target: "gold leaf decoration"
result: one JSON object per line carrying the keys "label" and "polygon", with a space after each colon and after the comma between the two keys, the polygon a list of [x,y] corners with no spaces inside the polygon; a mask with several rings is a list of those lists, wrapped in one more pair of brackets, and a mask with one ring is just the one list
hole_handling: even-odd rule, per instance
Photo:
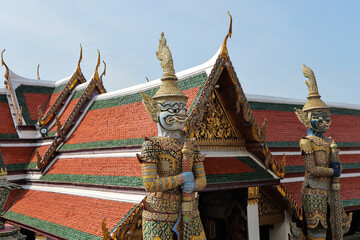
{"label": "gold leaf decoration", "polygon": [[221,106],[220,102],[216,95],[214,91],[211,94],[211,99],[210,103],[205,112],[203,119],[198,127],[194,130],[193,135],[196,139],[214,140],[217,139],[235,139],[237,138],[235,133],[224,111]]}

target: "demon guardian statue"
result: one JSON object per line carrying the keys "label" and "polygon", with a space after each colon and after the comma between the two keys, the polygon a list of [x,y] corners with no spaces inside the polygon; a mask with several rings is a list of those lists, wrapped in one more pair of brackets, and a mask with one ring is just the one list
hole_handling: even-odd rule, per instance
{"label": "demon guardian statue", "polygon": [[338,240],[343,239],[343,235],[349,230],[351,221],[351,215],[347,216],[341,203],[339,192],[340,187],[339,178],[341,171],[341,166],[339,156],[339,151],[334,140],[323,135],[328,131],[331,122],[329,108],[320,98],[314,73],[311,69],[303,64],[303,75],[309,79],[305,81],[309,91],[308,99],[302,110],[296,108],[296,114],[299,120],[304,124],[307,129],[307,136],[300,139],[300,147],[301,153],[305,167],[305,177],[301,191],[301,196],[306,223],[307,233],[306,237],[301,230],[293,225],[291,231],[294,236],[290,236],[290,239],[310,239],[325,240],[328,230],[331,225],[331,235],[333,240]]}
{"label": "demon guardian statue", "polygon": [[187,106],[187,96],[181,91],[176,82],[177,78],[175,74],[171,52],[166,44],[166,40],[162,32],[159,42],[159,47],[156,54],[163,69],[162,83],[159,89],[152,98],[148,94],[142,93],[144,104],[153,121],[157,123],[158,129],[158,136],[149,138],[143,143],[141,153],[138,158],[142,166],[142,176],[145,189],[148,193],[145,203],[142,217],[143,235],[144,240],[167,240],[174,239],[176,234],[176,239],[206,239],[202,224],[200,218],[198,209],[197,192],[206,187],[206,178],[203,163],[204,157],[200,154],[198,146],[195,145],[193,140],[183,137],[183,129],[185,125]]}

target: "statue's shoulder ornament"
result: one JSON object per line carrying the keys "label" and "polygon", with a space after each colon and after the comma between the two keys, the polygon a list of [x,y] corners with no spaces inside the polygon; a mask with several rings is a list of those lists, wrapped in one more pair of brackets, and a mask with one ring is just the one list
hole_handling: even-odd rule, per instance
{"label": "statue's shoulder ornament", "polygon": [[302,154],[309,154],[313,153],[313,149],[312,147],[311,140],[307,137],[303,137],[300,141],[300,149]]}
{"label": "statue's shoulder ornament", "polygon": [[315,136],[306,136],[308,137],[303,137],[300,142],[300,148],[303,154],[310,154],[317,151],[324,151],[328,152],[330,148],[330,143],[331,145],[332,139],[330,138],[323,138]]}
{"label": "statue's shoulder ornament", "polygon": [[161,150],[159,142],[157,139],[157,137],[152,137],[150,138],[145,138],[145,142],[142,145],[141,152],[140,156],[138,153],[137,156],[137,157],[140,163],[156,163],[157,161],[157,156]]}

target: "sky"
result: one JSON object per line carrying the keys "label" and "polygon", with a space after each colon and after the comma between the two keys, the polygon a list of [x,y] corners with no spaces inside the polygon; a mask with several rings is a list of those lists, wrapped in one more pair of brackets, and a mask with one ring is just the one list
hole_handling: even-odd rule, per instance
{"label": "sky", "polygon": [[[173,56],[175,70],[180,71],[204,63],[216,53],[228,31],[229,23],[228,10],[233,18],[233,33],[227,44],[231,60],[245,93],[293,98],[305,100],[308,92],[302,73],[302,63],[312,68],[316,76],[320,93],[324,101],[356,104],[360,104],[360,1],[305,0],[299,1],[271,0],[225,0],[141,1],[103,1],[81,0],[47,1],[43,0],[21,1],[3,1],[0,10],[0,48],[5,50],[4,59],[10,69],[19,75],[28,78],[36,78],[36,67],[40,63],[40,77],[44,80],[59,80],[72,74],[76,68],[81,43],[83,47],[83,60],[80,67],[88,81],[94,72],[97,59],[97,48],[101,53],[101,59],[107,63],[107,73],[103,80],[107,91],[117,90],[146,82],[146,78],[153,80],[161,77],[162,70],[155,55],[160,34],[163,30]],[[1,76],[5,72],[1,66]]]}

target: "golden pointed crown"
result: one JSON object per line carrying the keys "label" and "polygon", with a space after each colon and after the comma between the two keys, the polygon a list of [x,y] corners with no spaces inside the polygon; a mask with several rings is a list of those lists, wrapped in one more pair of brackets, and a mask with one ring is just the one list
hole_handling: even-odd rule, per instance
{"label": "golden pointed crown", "polygon": [[163,32],[162,31],[161,36],[159,43],[158,50],[155,54],[160,62],[160,64],[163,69],[163,75],[161,79],[162,83],[159,89],[152,98],[158,100],[177,100],[175,101],[181,100],[186,102],[188,98],[179,87],[176,82],[178,79],[175,74],[173,63],[172,55],[170,50],[168,46]]}
{"label": "golden pointed crown", "polygon": [[321,97],[319,94],[316,79],[314,73],[312,69],[303,64],[303,68],[302,68],[304,76],[310,80],[305,80],[305,82],[308,88],[309,93],[307,97],[307,101],[302,110],[304,112],[309,112],[315,110],[326,110],[331,109],[320,99]]}

